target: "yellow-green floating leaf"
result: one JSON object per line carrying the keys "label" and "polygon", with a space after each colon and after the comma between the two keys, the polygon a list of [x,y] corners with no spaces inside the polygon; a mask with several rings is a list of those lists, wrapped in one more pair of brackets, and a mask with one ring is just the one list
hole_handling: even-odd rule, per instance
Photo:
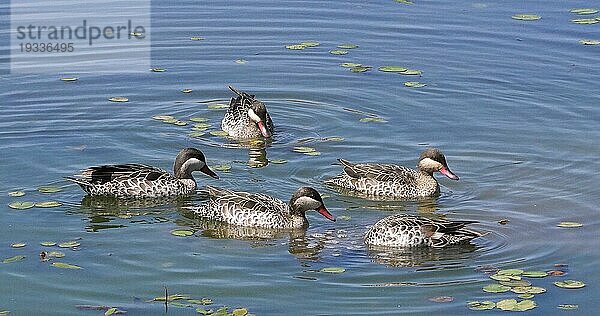
{"label": "yellow-green floating leaf", "polygon": [[346,269],[341,267],[328,267],[320,269],[320,272],[327,273],[332,273],[336,274],[338,273],[342,273],[346,271]]}
{"label": "yellow-green floating leaf", "polygon": [[152,120],[153,119],[161,121],[174,121],[177,119],[173,116],[169,115],[154,115],[156,116],[152,116]]}
{"label": "yellow-green floating leaf", "polygon": [[191,89],[182,89],[181,92],[184,93],[188,94],[189,93],[193,92],[193,90]]}
{"label": "yellow-green floating leaf", "polygon": [[59,242],[58,247],[63,248],[70,248],[80,246],[80,243],[76,241],[68,241],[66,242],[60,243]]}
{"label": "yellow-green floating leaf", "polygon": [[522,274],[523,277],[534,278],[540,278],[545,277],[548,275],[547,272],[543,271],[524,271]]}
{"label": "yellow-green floating leaf", "polygon": [[426,85],[427,84],[415,81],[406,81],[408,82],[404,82],[404,86],[408,87],[417,88],[425,87]]}
{"label": "yellow-green floating leaf", "polygon": [[408,69],[402,72],[399,72],[400,74],[405,75],[421,75],[422,73],[422,71],[420,70],[412,69]]}
{"label": "yellow-green floating leaf", "polygon": [[300,44],[298,45],[302,45],[306,47],[316,47],[320,45],[320,43],[316,41],[307,41],[305,42],[298,43]]}
{"label": "yellow-green floating leaf", "polygon": [[234,62],[237,64],[246,64],[247,62],[246,60],[239,58],[241,59],[236,59]]}
{"label": "yellow-green floating leaf", "polygon": [[363,65],[358,63],[344,62],[346,63],[341,63],[340,66],[346,68],[352,68],[361,66]]}
{"label": "yellow-green floating leaf", "polygon": [[377,122],[379,123],[388,122],[382,118],[376,117],[365,117],[367,118],[362,118],[358,121],[366,123],[369,122]]}
{"label": "yellow-green floating leaf", "polygon": [[287,163],[287,160],[281,159],[274,159],[269,161],[271,162],[269,163],[278,164],[283,164]]}
{"label": "yellow-green floating leaf", "polygon": [[510,287],[499,284],[489,284],[491,285],[484,286],[483,289],[484,292],[495,293],[502,293],[511,290],[511,288]]}
{"label": "yellow-green floating leaf", "polygon": [[182,237],[192,236],[194,233],[195,232],[191,230],[181,229],[175,229],[177,230],[172,230],[171,233],[172,235]]}
{"label": "yellow-green floating leaf", "polygon": [[531,299],[535,297],[534,295],[529,293],[524,293],[526,294],[520,294],[519,293],[518,298],[523,299]]}
{"label": "yellow-green floating leaf", "polygon": [[575,304],[561,304],[557,306],[557,308],[567,310],[571,310],[578,309],[579,306]]}
{"label": "yellow-green floating leaf", "polygon": [[10,191],[12,192],[8,192],[8,196],[15,197],[20,197],[25,195],[26,193],[23,191]]}
{"label": "yellow-green floating leaf", "polygon": [[307,46],[300,44],[294,44],[290,45],[286,45],[285,47],[286,49],[295,50],[304,50]]}
{"label": "yellow-green floating leaf", "polygon": [[48,247],[52,247],[56,245],[58,243],[54,242],[48,241],[44,241],[40,243],[41,246]]}
{"label": "yellow-green floating leaf", "polygon": [[194,123],[193,129],[200,130],[205,130],[212,126],[210,125],[212,124],[204,123],[196,123],[195,125]]}
{"label": "yellow-green floating leaf", "polygon": [[315,151],[317,150],[315,148],[302,146],[296,146],[298,147],[294,147],[293,151],[300,153],[316,152]]}
{"label": "yellow-green floating leaf", "polygon": [[204,298],[200,299],[189,299],[186,301],[192,304],[206,305],[210,305],[213,304],[213,300],[209,298]]}
{"label": "yellow-green floating leaf", "polygon": [[204,40],[204,38],[202,37],[195,36],[197,37],[191,37],[190,40],[195,41],[199,41]]}
{"label": "yellow-green floating leaf", "polygon": [[384,72],[404,72],[408,70],[409,69],[404,67],[398,66],[381,66],[383,67],[379,67],[378,70]]}
{"label": "yellow-green floating leaf", "polygon": [[226,131],[218,130],[216,131],[211,131],[210,134],[214,136],[217,136],[224,137],[229,135]]}
{"label": "yellow-green floating leaf", "polygon": [[511,280],[507,281],[500,281],[500,284],[505,286],[512,287],[527,287],[531,286],[531,283],[529,281],[525,280]]}
{"label": "yellow-green floating leaf", "polygon": [[591,19],[575,19],[570,21],[577,24],[594,24],[599,22],[598,20],[594,18],[589,18]]}
{"label": "yellow-green floating leaf", "polygon": [[368,71],[373,67],[370,66],[356,66],[351,68],[351,72],[360,73]]}
{"label": "yellow-green floating leaf", "polygon": [[127,102],[130,100],[126,97],[110,97],[108,100],[112,102]]}
{"label": "yellow-green floating leaf", "polygon": [[4,259],[2,262],[6,264],[11,263],[17,262],[22,260],[26,258],[26,256],[22,255],[17,255],[12,257]]}
{"label": "yellow-green floating leaf", "polygon": [[78,78],[76,77],[61,77],[60,80],[64,82],[74,82],[78,80]]}
{"label": "yellow-green floating leaf", "polygon": [[303,154],[311,156],[316,156],[321,155],[321,152],[317,151],[311,151],[313,152],[309,152],[303,153]]}
{"label": "yellow-green floating leaf", "polygon": [[600,40],[595,40],[583,39],[578,41],[580,42],[578,43],[585,45],[600,45]]}
{"label": "yellow-green floating leaf", "polygon": [[83,269],[82,267],[75,265],[59,262],[54,262],[53,261],[52,266],[59,268],[68,269]]}
{"label": "yellow-green floating leaf", "polygon": [[46,201],[42,202],[37,202],[35,203],[35,207],[44,208],[49,208],[62,206],[62,203],[61,203],[57,201]]}
{"label": "yellow-green floating leaf", "polygon": [[217,164],[219,165],[215,165],[211,166],[211,168],[217,171],[228,172],[233,168],[230,165],[226,164]]}
{"label": "yellow-green floating leaf", "polygon": [[494,302],[490,301],[471,301],[469,302],[468,303],[468,308],[472,310],[490,310],[496,307],[496,305]]}
{"label": "yellow-green floating leaf", "polygon": [[497,273],[497,274],[502,275],[510,275],[517,276],[523,274],[524,271],[520,269],[506,269],[502,270],[499,270]]}
{"label": "yellow-green floating leaf", "polygon": [[407,5],[412,5],[413,3],[412,1],[406,0],[395,0],[395,2]]}
{"label": "yellow-green floating leaf", "polygon": [[557,226],[563,228],[576,228],[581,227],[584,225],[582,224],[577,222],[563,221],[564,222],[560,222]]}
{"label": "yellow-green floating leaf", "polygon": [[62,189],[58,187],[54,186],[40,186],[39,188],[38,186],[38,191],[42,193],[56,193],[62,191]]}
{"label": "yellow-green floating leaf", "polygon": [[166,69],[162,68],[151,68],[150,71],[155,72],[166,72]]}
{"label": "yellow-green floating leaf", "polygon": [[20,202],[16,201],[8,204],[8,205],[10,208],[22,210],[31,208],[35,206],[35,204],[36,203],[27,201],[23,202]]}
{"label": "yellow-green floating leaf", "polygon": [[117,308],[111,307],[113,308],[109,308],[104,314],[105,316],[109,316],[115,314],[118,310]]}
{"label": "yellow-green floating leaf", "polygon": [[238,309],[234,309],[231,314],[233,316],[244,316],[248,315],[248,310],[245,308],[236,308]]}
{"label": "yellow-green floating leaf", "polygon": [[577,289],[585,287],[585,283],[581,281],[573,280],[563,280],[565,281],[560,281],[554,282],[554,285],[561,288],[572,289]]}
{"label": "yellow-green floating leaf", "polygon": [[224,103],[210,103],[212,104],[208,104],[207,107],[209,109],[225,109],[229,107],[229,105]]}
{"label": "yellow-green floating leaf", "polygon": [[516,14],[512,16],[512,19],[524,21],[531,21],[540,20],[541,18],[541,16],[532,14]]}
{"label": "yellow-green floating leaf", "polygon": [[189,295],[181,294],[172,294],[174,295],[170,295],[165,298],[165,296],[159,297],[154,298],[153,301],[162,301],[169,300],[167,301],[181,300],[185,299],[186,300],[190,299],[190,297]]}
{"label": "yellow-green floating leaf", "polygon": [[529,286],[518,286],[512,288],[511,291],[517,294],[541,294],[546,292],[546,289],[542,288],[543,287]]}
{"label": "yellow-green floating leaf", "polygon": [[204,117],[193,117],[189,119],[190,121],[200,123],[209,121],[209,119]]}
{"label": "yellow-green floating leaf", "polygon": [[24,243],[15,243],[11,244],[11,247],[14,248],[22,248],[26,246],[28,244]]}
{"label": "yellow-green floating leaf", "polygon": [[334,50],[330,50],[329,53],[335,55],[346,55],[348,52],[349,51],[338,49]]}
{"label": "yellow-green floating leaf", "polygon": [[48,258],[49,257],[60,258],[65,257],[65,253],[64,253],[60,251],[51,251],[47,253]]}
{"label": "yellow-green floating leaf", "polygon": [[323,141],[340,142],[344,141],[345,139],[346,138],[335,136],[330,136],[332,137],[327,137],[323,138]]}
{"label": "yellow-green floating leaf", "polygon": [[194,131],[188,134],[188,136],[192,138],[200,138],[206,134],[205,132],[199,131]]}
{"label": "yellow-green floating leaf", "polygon": [[570,13],[578,14],[580,15],[584,15],[595,14],[599,12],[597,9],[591,8],[575,8],[570,10]]}
{"label": "yellow-green floating leaf", "polygon": [[343,43],[345,44],[341,44],[337,46],[337,48],[344,49],[354,49],[359,47],[359,46],[354,44],[348,43]]}

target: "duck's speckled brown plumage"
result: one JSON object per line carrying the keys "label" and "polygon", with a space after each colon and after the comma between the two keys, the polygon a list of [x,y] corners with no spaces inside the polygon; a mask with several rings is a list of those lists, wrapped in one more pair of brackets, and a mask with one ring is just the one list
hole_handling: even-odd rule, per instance
{"label": "duck's speckled brown plumage", "polygon": [[229,136],[238,139],[257,138],[263,136],[256,122],[252,121],[248,114],[248,110],[251,109],[259,116],[264,123],[266,129],[271,136],[273,133],[273,123],[264,103],[256,99],[255,96],[238,90],[230,86],[230,90],[238,96],[231,99],[228,110],[226,112],[221,125],[222,130],[228,132]]}
{"label": "duck's speckled brown plumage", "polygon": [[457,221],[437,220],[421,217],[403,214],[397,214],[382,219],[372,226],[367,232],[365,236],[365,243],[372,246],[395,247],[410,247],[423,246],[439,248],[458,243],[467,242],[484,234],[464,228],[467,224],[476,223],[472,221]]}
{"label": "duck's speckled brown plumage", "polygon": [[[303,228],[308,227],[308,222],[305,215],[305,211],[309,209],[319,209],[320,214],[323,214],[321,208],[331,216],[326,210],[322,202],[320,195],[314,189],[305,187],[299,189],[292,197],[289,204],[265,194],[255,193],[241,192],[207,186],[208,192],[210,197],[208,202],[198,207],[192,207],[188,209],[200,217],[211,219],[235,225],[251,227],[258,227],[276,229],[282,229]],[[298,207],[294,206],[296,201],[302,197],[308,196],[319,203],[308,208]]]}
{"label": "duck's speckled brown plumage", "polygon": [[386,197],[403,199],[408,198],[428,197],[439,194],[439,185],[437,181],[433,176],[433,172],[438,171],[443,167],[443,172],[457,181],[458,178],[448,170],[444,155],[438,149],[428,149],[421,154],[417,170],[412,169],[402,166],[391,164],[365,163],[354,164],[344,159],[338,159],[344,168],[344,172],[332,178],[325,181],[325,184],[340,187],[344,189],[353,191],[368,196]]}

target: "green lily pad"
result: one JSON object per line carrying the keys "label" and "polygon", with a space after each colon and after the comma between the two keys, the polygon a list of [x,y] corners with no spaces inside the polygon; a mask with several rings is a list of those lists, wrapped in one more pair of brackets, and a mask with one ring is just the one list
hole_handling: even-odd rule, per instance
{"label": "green lily pad", "polygon": [[194,233],[194,231],[185,229],[178,229],[170,231],[172,232],[170,233],[175,236],[184,237],[192,236]]}
{"label": "green lily pad", "polygon": [[231,314],[233,316],[244,316],[248,315],[248,310],[245,308],[236,308],[238,309],[234,309]]}
{"label": "green lily pad", "polygon": [[188,134],[188,136],[192,138],[200,138],[206,134],[205,132],[199,131],[194,131]]}
{"label": "green lily pad", "polygon": [[40,186],[39,188],[38,186],[38,191],[42,193],[56,193],[62,191],[62,189],[58,187],[54,186]]}
{"label": "green lily pad", "polygon": [[543,287],[529,286],[518,286],[512,288],[511,291],[517,294],[541,294],[546,292],[546,289],[542,288]]}
{"label": "green lily pad", "polygon": [[57,243],[55,242],[48,241],[44,241],[39,244],[42,246],[47,247],[51,247],[56,246]]}
{"label": "green lily pad", "polygon": [[513,307],[512,311],[525,311],[533,309],[537,306],[535,302],[531,300],[523,300],[519,302],[518,302],[515,307]]}
{"label": "green lily pad", "polygon": [[572,9],[568,12],[580,15],[584,15],[595,14],[599,12],[597,9],[591,8],[576,8]]}
{"label": "green lily pad", "polygon": [[206,123],[197,123],[193,125],[193,129],[200,130],[205,130],[211,127],[213,125]]}
{"label": "green lily pad", "polygon": [[8,196],[15,197],[20,197],[25,195],[26,193],[23,191],[10,191],[12,192],[8,192]]}
{"label": "green lily pad", "polygon": [[26,258],[26,256],[22,255],[17,255],[12,257],[4,259],[2,262],[5,264],[17,262],[22,260]]}
{"label": "green lily pad", "polygon": [[63,248],[71,248],[75,247],[80,246],[80,243],[76,241],[69,241],[61,243],[60,244],[59,242],[58,247]]}
{"label": "green lily pad", "polygon": [[65,253],[64,253],[60,251],[51,251],[47,253],[48,258],[49,257],[60,258],[65,257]]}
{"label": "green lily pad", "polygon": [[286,49],[295,50],[304,50],[307,46],[300,44],[292,44],[290,45],[286,45],[285,47]]}
{"label": "green lily pad", "polygon": [[203,123],[209,121],[209,119],[204,117],[193,117],[189,119],[190,121],[198,123]]}
{"label": "green lily pad", "polygon": [[172,122],[168,122],[170,123],[177,126],[185,126],[189,123],[183,121],[177,120],[176,120]]}
{"label": "green lily pad", "polygon": [[184,89],[182,89],[181,92],[184,93],[188,94],[189,93],[193,92],[193,90],[188,88]]}
{"label": "green lily pad", "polygon": [[211,167],[213,169],[217,171],[226,172],[232,171],[230,170],[232,169],[231,165],[225,164],[219,164]]}
{"label": "green lily pad", "polygon": [[531,286],[531,283],[529,281],[525,280],[511,280],[507,281],[500,281],[500,284],[505,286],[514,287],[526,287]]}
{"label": "green lily pad", "polygon": [[591,19],[575,19],[570,21],[577,24],[594,24],[599,22],[598,20],[594,18],[589,18]]}
{"label": "green lily pad", "polygon": [[22,248],[26,246],[28,244],[24,243],[15,243],[11,244],[11,247],[14,248]]}
{"label": "green lily pad", "polygon": [[210,134],[214,136],[217,136],[224,137],[229,135],[226,131],[218,130],[216,131],[211,131]]}
{"label": "green lily pad", "polygon": [[499,281],[511,281],[511,280],[510,276],[505,275],[501,275],[495,274],[494,275],[490,275],[489,277],[494,280]]}
{"label": "green lily pad", "polygon": [[523,277],[534,278],[540,278],[545,277],[548,275],[547,272],[543,271],[524,271],[522,274]]}
{"label": "green lily pad", "polygon": [[481,310],[490,310],[496,307],[496,305],[494,302],[490,301],[471,301],[467,303],[469,309],[474,310],[480,311]]}
{"label": "green lily pad", "polygon": [[395,2],[403,4],[410,5],[415,4],[411,1],[407,0],[395,0]]}
{"label": "green lily pad", "polygon": [[76,77],[61,77],[60,80],[64,82],[74,82],[78,80],[78,78]]}
{"label": "green lily pad", "polygon": [[345,44],[341,44],[337,46],[337,48],[344,49],[354,49],[359,47],[359,46],[354,44],[348,43],[343,43]]}
{"label": "green lily pad", "polygon": [[153,119],[161,121],[175,121],[176,119],[176,118],[170,115],[154,115],[156,116],[152,116],[152,120]]}
{"label": "green lily pad", "polygon": [[35,203],[35,207],[44,208],[49,208],[62,206],[63,204],[57,201],[45,201],[43,202],[37,202]]}
{"label": "green lily pad", "polygon": [[345,268],[339,267],[328,267],[320,269],[320,272],[327,273],[332,273],[336,274],[345,272],[346,270]]}
{"label": "green lily pad", "polygon": [[368,71],[373,67],[370,66],[358,66],[350,68],[351,72],[360,73]]}
{"label": "green lily pad", "polygon": [[570,289],[577,289],[585,287],[585,283],[581,281],[573,280],[563,280],[565,281],[560,281],[554,282],[554,285],[561,288]]}
{"label": "green lily pad", "polygon": [[58,268],[69,269],[83,269],[82,267],[75,265],[59,262],[53,262],[51,265]]}
{"label": "green lily pad", "polygon": [[315,152],[316,150],[315,148],[302,146],[296,146],[298,147],[294,147],[293,151],[295,152],[302,153]]}
{"label": "green lily pad", "polygon": [[201,299],[188,299],[187,302],[194,304],[205,305],[209,305],[213,304],[213,300],[209,298],[203,298]]}
{"label": "green lily pad", "polygon": [[191,37],[190,40],[196,41],[200,41],[206,39],[203,37]]}
{"label": "green lily pad", "polygon": [[512,19],[524,21],[531,21],[540,20],[542,16],[530,14],[516,14],[512,16]]}
{"label": "green lily pad", "polygon": [[269,161],[271,162],[269,163],[278,164],[283,164],[287,163],[287,160],[281,159],[274,159]]}
{"label": "green lily pad", "polygon": [[421,75],[422,73],[422,71],[420,70],[412,69],[408,69],[402,72],[399,72],[400,74],[405,75]]}
{"label": "green lily pad", "polygon": [[409,87],[415,88],[419,88],[427,86],[427,84],[415,81],[406,81],[408,82],[404,82],[404,86]]}
{"label": "green lily pad", "polygon": [[563,228],[575,228],[582,227],[583,225],[583,224],[576,222],[562,221],[564,222],[560,222],[557,226]]}
{"label": "green lily pad", "polygon": [[162,68],[151,68],[150,71],[153,72],[166,72],[166,69]]}
{"label": "green lily pad", "polygon": [[190,299],[190,297],[189,295],[181,294],[172,294],[174,295],[170,295],[165,298],[165,296],[159,297],[154,298],[153,301],[162,301],[164,302],[166,300],[170,301],[181,300],[186,300]]}
{"label": "green lily pad", "polygon": [[519,293],[518,298],[523,299],[531,299],[535,297],[533,294],[527,293],[523,293],[525,294],[520,294]]}
{"label": "green lily pad", "polygon": [[376,117],[367,117],[365,118],[361,118],[359,121],[364,123],[369,122],[380,122],[378,123],[388,122],[382,118]]}
{"label": "green lily pad", "polygon": [[243,59],[239,58],[241,59],[236,59],[234,62],[237,64],[246,64],[247,62],[248,61]]}
{"label": "green lily pad", "polygon": [[586,45],[600,45],[600,40],[595,40],[584,39],[577,41],[581,44]]}
{"label": "green lily pad", "polygon": [[483,289],[484,292],[493,293],[500,293],[507,292],[511,289],[510,287],[499,284],[489,284],[491,285],[484,286]]}
{"label": "green lily pad", "polygon": [[517,300],[513,299],[504,299],[506,300],[502,300],[496,303],[496,307],[499,309],[506,311],[511,311],[515,308],[517,304]]}
{"label": "green lily pad", "polygon": [[306,47],[315,47],[320,46],[320,43],[316,41],[305,41],[307,42],[302,42],[298,44],[301,45],[302,45]]}
{"label": "green lily pad", "polygon": [[561,304],[557,306],[557,308],[565,310],[573,310],[578,309],[579,306],[575,304]]}
{"label": "green lily pad", "polygon": [[499,270],[497,273],[497,274],[502,275],[510,275],[517,276],[523,274],[524,271],[520,269],[506,269],[502,270]]}
{"label": "green lily pad", "polygon": [[108,100],[112,102],[127,102],[130,100],[126,97],[122,97],[121,96],[117,97],[110,97]]}
{"label": "green lily pad", "polygon": [[362,64],[356,63],[347,62],[345,63],[341,63],[340,66],[346,68],[352,68],[362,66]]}
{"label": "green lily pad", "polygon": [[207,107],[209,109],[225,109],[229,107],[229,105],[224,103],[210,103],[212,104],[208,104]]}
{"label": "green lily pad", "polygon": [[330,50],[329,53],[335,55],[346,55],[348,52],[349,51],[338,49],[334,50]]}
{"label": "green lily pad", "polygon": [[27,201],[23,202],[14,201],[14,202],[9,203],[8,205],[10,208],[22,210],[31,208],[35,206],[35,204],[36,203]]}
{"label": "green lily pad", "polygon": [[317,151],[311,151],[313,152],[309,152],[303,153],[303,154],[311,156],[316,156],[321,155],[321,152]]}
{"label": "green lily pad", "polygon": [[346,138],[335,136],[330,136],[332,137],[327,137],[323,138],[323,141],[340,142],[344,141],[345,139]]}
{"label": "green lily pad", "polygon": [[204,315],[212,315],[214,313],[213,310],[206,310],[202,308],[197,308],[196,311],[196,313]]}
{"label": "green lily pad", "polygon": [[114,308],[109,308],[104,314],[105,316],[109,316],[115,314],[118,310],[119,309],[112,307]]}
{"label": "green lily pad", "polygon": [[408,70],[409,69],[404,67],[398,66],[381,66],[383,67],[379,67],[378,70],[384,72],[394,72],[399,73],[404,72]]}

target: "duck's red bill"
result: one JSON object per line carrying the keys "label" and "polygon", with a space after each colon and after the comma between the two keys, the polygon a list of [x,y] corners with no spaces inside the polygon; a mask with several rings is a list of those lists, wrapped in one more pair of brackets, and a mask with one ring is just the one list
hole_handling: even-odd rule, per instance
{"label": "duck's red bill", "polygon": [[336,221],[332,214],[322,205],[317,210],[320,214],[331,221]]}
{"label": "duck's red bill", "polygon": [[440,173],[441,173],[447,177],[453,180],[459,180],[459,177],[456,175],[449,169],[445,167],[443,167],[440,169]]}
{"label": "duck's red bill", "polygon": [[207,165],[205,165],[199,170],[202,172],[206,174],[215,179],[219,179],[219,176],[211,170],[209,169]]}
{"label": "duck's red bill", "polygon": [[257,124],[261,133],[263,137],[267,138],[271,137],[271,134],[266,127],[266,126],[263,121],[259,121]]}

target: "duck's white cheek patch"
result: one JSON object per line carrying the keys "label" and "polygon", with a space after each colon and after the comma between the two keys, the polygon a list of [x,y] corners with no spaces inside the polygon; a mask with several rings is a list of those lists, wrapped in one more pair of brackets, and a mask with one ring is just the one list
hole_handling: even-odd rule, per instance
{"label": "duck's white cheek patch", "polygon": [[252,121],[254,121],[256,123],[260,121],[261,121],[260,117],[257,116],[255,112],[251,109],[248,110],[248,115]]}
{"label": "duck's white cheek patch", "polygon": [[440,168],[441,166],[442,165],[438,162],[430,158],[423,158],[419,163],[419,165],[423,168],[435,170]]}
{"label": "duck's white cheek patch", "polygon": [[184,170],[199,170],[205,166],[205,163],[200,160],[196,158],[190,158],[182,165],[181,169]]}
{"label": "duck's white cheek patch", "polygon": [[320,207],[321,206],[321,202],[309,197],[304,196],[299,198],[293,204],[297,206],[295,207],[300,207],[303,209],[316,209]]}

